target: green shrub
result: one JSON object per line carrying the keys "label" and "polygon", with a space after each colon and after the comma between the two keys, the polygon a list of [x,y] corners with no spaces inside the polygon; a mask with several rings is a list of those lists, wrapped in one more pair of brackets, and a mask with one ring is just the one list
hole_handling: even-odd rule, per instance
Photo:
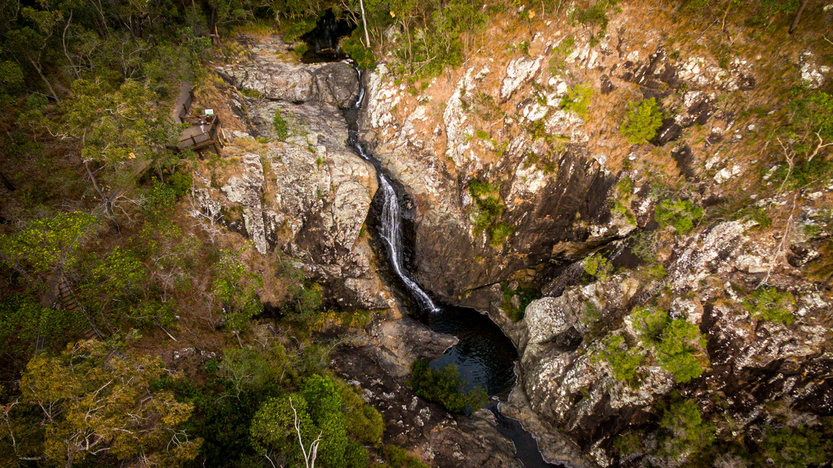
{"label": "green shrub", "polygon": [[626,434],[617,436],[614,440],[613,445],[619,454],[625,456],[636,453],[642,450],[642,434],[631,432]]}
{"label": "green shrub", "polygon": [[657,261],[657,256],[654,236],[653,232],[642,231],[632,237],[634,241],[630,247],[632,252],[643,261],[647,263],[652,263]]}
{"label": "green shrub", "polygon": [[696,403],[689,400],[683,400],[670,406],[664,413],[659,425],[667,432],[660,442],[660,453],[671,458],[677,458],[679,455],[690,451],[696,453],[710,446],[714,440],[714,427],[709,421],[704,421],[699,408]]}
{"label": "green shrub", "polygon": [[354,60],[360,69],[365,70],[371,70],[375,68],[377,64],[377,61],[373,52],[371,49],[365,47],[361,40],[357,35],[359,30],[357,27],[352,36],[346,39],[342,43],[342,50]]}
{"label": "green shrub", "polygon": [[582,262],[585,271],[588,275],[593,276],[602,281],[606,280],[613,271],[613,267],[607,259],[599,253],[597,253],[592,256],[585,258]]}
{"label": "green shrub", "polygon": [[573,14],[573,19],[585,25],[598,25],[600,29],[598,36],[603,37],[606,33],[606,29],[609,22],[609,19],[607,15],[607,9],[616,6],[617,0],[599,0],[586,9],[577,8]]}
{"label": "green shrub", "polygon": [[747,298],[743,302],[743,306],[755,319],[790,324],[794,322],[795,318],[792,311],[796,304],[794,297],[790,291],[778,292],[775,288],[769,287],[765,287],[755,291]]}
{"label": "green shrub", "polygon": [[826,440],[820,432],[802,426],[794,429],[786,427],[776,430],[769,427],[761,447],[763,465],[768,458],[774,462],[774,466],[788,468],[805,468],[812,464],[822,466],[833,457],[833,442]]}
{"label": "green shrub", "polygon": [[240,90],[241,94],[242,94],[247,97],[258,99],[262,97],[262,95],[259,91],[252,89],[244,88]]}
{"label": "green shrub", "polygon": [[179,198],[189,193],[193,183],[193,179],[190,173],[177,172],[168,177],[168,183],[172,188],[176,197]]}
{"label": "green shrub", "polygon": [[683,319],[672,320],[663,333],[662,341],[656,347],[657,360],[662,368],[672,373],[677,383],[684,383],[700,376],[704,370],[697,358],[697,354],[706,347],[706,340],[701,334],[699,328]]}
{"label": "green shrub", "polygon": [[276,109],[273,120],[273,126],[279,140],[284,140],[289,137],[289,132],[288,125],[286,121],[281,114],[280,109]]}
{"label": "green shrub", "polygon": [[584,119],[586,119],[588,111],[587,107],[590,99],[593,94],[593,89],[585,85],[576,85],[568,90],[566,95],[562,99],[559,106],[566,111],[570,111],[575,113]]}
{"label": "green shrub", "polygon": [[391,468],[427,468],[429,467],[418,460],[418,459],[410,455],[401,447],[394,445],[387,445],[384,450],[384,453],[388,463]]}
{"label": "green shrub", "polygon": [[643,356],[638,349],[632,349],[628,347],[624,338],[619,335],[609,335],[602,343],[606,346],[599,353],[599,357],[608,362],[615,378],[620,381],[633,384],[635,380],[636,370],[643,360]]}
{"label": "green shrub", "polygon": [[374,408],[366,403],[353,387],[343,382],[339,382],[340,391],[342,402],[343,410],[346,416],[346,426],[349,434],[363,442],[377,447],[381,445],[385,424],[382,415]]}
{"label": "green shrub", "polygon": [[549,61],[549,70],[552,75],[558,75],[564,70],[565,64],[565,59],[572,53],[575,41],[572,37],[568,37],[553,49],[552,55]]}
{"label": "green shrub", "polygon": [[427,400],[442,404],[449,411],[459,413],[470,412],[480,408],[488,401],[488,397],[484,389],[479,387],[464,393],[462,389],[465,383],[455,365],[449,365],[437,370],[431,369],[427,361],[421,360],[414,363],[411,367],[411,375],[409,379],[409,384],[417,395]]}
{"label": "green shrub", "polygon": [[631,314],[633,326],[640,340],[653,351],[657,361],[663,369],[672,373],[677,382],[684,383],[700,376],[704,370],[700,362],[706,346],[706,341],[697,326],[689,323],[684,319],[671,320],[667,312],[660,309],[637,307]]}
{"label": "green shrub", "polygon": [[674,227],[678,234],[684,234],[692,230],[696,221],[703,217],[704,211],[701,207],[694,205],[692,201],[677,199],[676,201],[668,200],[661,201],[656,207],[654,217],[657,222],[663,227],[670,225]]}
{"label": "green shrub", "polygon": [[496,222],[503,212],[505,207],[498,191],[498,187],[490,183],[481,181],[474,179],[469,184],[469,192],[477,208],[475,218],[473,232],[479,233],[485,230],[492,246],[497,247],[501,246],[510,235],[514,234],[514,227],[507,223],[501,222]]}
{"label": "green shrub", "polygon": [[[524,316],[526,307],[534,300],[540,297],[541,294],[539,290],[533,286],[528,284],[519,284],[518,289],[511,289],[506,282],[502,283],[503,291],[503,298],[502,307],[510,319],[514,322],[521,320]],[[512,303],[512,297],[517,295],[520,302],[520,306],[516,308]]]}
{"label": "green shrub", "polygon": [[295,53],[299,58],[304,56],[309,49],[308,45],[305,43],[299,43],[294,47],[294,51]]}
{"label": "green shrub", "polygon": [[633,103],[628,104],[629,111],[626,116],[620,128],[620,130],[630,144],[639,144],[646,143],[655,137],[657,131],[662,123],[662,114],[654,97],[643,101],[639,104]]}
{"label": "green shrub", "polygon": [[498,222],[489,226],[486,231],[490,241],[490,245],[494,247],[499,247],[514,233],[515,229],[512,225],[502,222]]}

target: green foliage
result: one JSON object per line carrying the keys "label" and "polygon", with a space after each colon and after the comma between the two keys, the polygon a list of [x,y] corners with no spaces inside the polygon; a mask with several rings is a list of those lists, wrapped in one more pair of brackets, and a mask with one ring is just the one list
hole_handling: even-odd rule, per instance
{"label": "green foliage", "polygon": [[704,211],[701,207],[694,205],[693,201],[678,199],[676,200],[663,200],[656,206],[654,217],[657,222],[663,227],[670,225],[674,227],[677,233],[684,234],[692,230],[695,222],[702,218]]}
{"label": "green foliage", "polygon": [[308,50],[308,45],[305,43],[299,43],[293,49],[296,55],[300,58],[304,56]]}
{"label": "green foliage", "polygon": [[506,240],[513,234],[515,230],[514,226],[504,222],[497,222],[487,227],[486,231],[490,241],[490,245],[497,248],[503,245]]}
{"label": "green foliage", "polygon": [[632,144],[641,144],[646,143],[655,137],[658,130],[662,123],[662,114],[655,98],[650,98],[638,104],[632,102],[628,104],[629,111],[626,115],[620,128],[621,133],[626,137],[628,142]]}
{"label": "green foliage", "polygon": [[[541,293],[534,285],[519,283],[516,290],[509,287],[507,282],[502,283],[503,291],[503,298],[502,307],[512,321],[516,322],[520,320],[524,317],[525,310],[532,301],[541,297]],[[518,296],[519,307],[514,306],[512,300],[514,296]]]}
{"label": "green foliage", "polygon": [[238,253],[228,250],[222,250],[220,260],[214,269],[213,293],[222,307],[224,323],[228,329],[236,331],[246,326],[251,318],[262,311],[262,306],[255,292],[262,286],[262,278],[247,271],[245,266],[238,258]]}
{"label": "green foliage", "polygon": [[[482,27],[487,21],[482,9],[483,1],[451,0],[447,2],[431,2],[423,3],[405,0],[397,0],[389,4],[387,20],[392,19],[402,26],[403,34],[397,38],[397,43],[403,45],[394,53],[404,64],[402,71],[421,78],[437,76],[447,67],[457,67],[463,63],[464,35]],[[380,22],[380,30],[384,28]]]}
{"label": "green foliage", "polygon": [[473,179],[469,184],[469,193],[474,201],[477,211],[475,218],[473,231],[477,233],[485,231],[489,239],[489,244],[493,247],[500,247],[515,232],[515,228],[510,224],[496,221],[507,207],[504,205],[497,187],[488,182]]}
{"label": "green foliage", "polygon": [[24,83],[24,76],[23,71],[17,63],[10,61],[0,61],[0,85],[5,93],[6,92],[11,94],[19,91]]}
{"label": "green foliage", "polygon": [[289,136],[289,131],[288,126],[286,120],[282,117],[280,109],[276,109],[273,119],[273,127],[279,140],[286,140]]}
{"label": "green foliage", "polygon": [[[313,441],[319,437],[318,460],[326,467],[367,467],[368,454],[362,445],[348,438],[349,429],[351,424],[343,411],[342,391],[336,381],[331,378],[315,374],[306,379],[301,392],[268,399],[260,408],[254,416],[250,427],[250,434],[253,446],[257,452],[264,454],[275,453],[282,454],[290,463],[302,460],[300,446],[296,429],[296,420],[304,447],[309,453]],[[347,404],[347,411],[358,409],[354,406],[355,400],[351,398],[351,402]],[[371,435],[378,443],[381,439],[381,433]]]}
{"label": "green foliage", "polygon": [[473,231],[476,233],[486,231],[490,244],[494,247],[500,247],[514,232],[514,227],[508,223],[502,222],[497,222],[497,220],[503,213],[505,206],[499,194],[498,187],[488,182],[473,179],[469,184],[469,192],[475,204],[477,211],[475,218]]}
{"label": "green foliage", "polygon": [[663,414],[660,425],[667,433],[660,441],[660,453],[671,458],[678,458],[681,454],[698,452],[710,446],[714,440],[714,426],[702,417],[699,407],[692,401],[686,399],[671,405]]}
{"label": "green foliage", "polygon": [[565,65],[565,59],[572,53],[575,42],[574,37],[567,37],[556,46],[553,50],[552,55],[549,61],[549,70],[552,75],[558,75],[564,71]]}
{"label": "green foliage", "polygon": [[478,387],[467,392],[462,392],[465,383],[455,365],[448,365],[440,369],[431,369],[427,361],[420,360],[411,365],[411,375],[408,383],[417,395],[427,400],[442,404],[447,410],[457,413],[468,413],[482,407],[489,398],[484,389]]}
{"label": "green foliage", "polygon": [[342,43],[342,50],[354,60],[359,68],[363,70],[371,70],[376,68],[377,61],[372,49],[365,47],[360,38],[360,31],[357,27],[349,38],[345,39]]}
{"label": "green foliage", "polygon": [[582,119],[586,119],[588,111],[587,107],[590,99],[593,94],[593,89],[588,86],[580,84],[568,89],[567,93],[562,99],[560,103],[561,108],[567,111],[573,112],[580,116]]}
{"label": "green foliage", "polygon": [[704,371],[697,357],[701,350],[706,349],[706,340],[701,334],[699,328],[683,319],[676,319],[669,324],[664,331],[661,343],[656,345],[656,356],[662,368],[672,373],[678,383],[684,383],[701,375]]}
{"label": "green foliage", "polygon": [[755,319],[760,320],[776,322],[790,325],[796,320],[792,312],[796,304],[793,294],[788,291],[780,292],[776,289],[772,287],[763,287],[752,292],[743,302],[743,306]]}
{"label": "green foliage", "polygon": [[427,468],[427,465],[423,464],[416,458],[408,454],[408,452],[399,446],[393,445],[386,445],[384,451],[388,464],[392,468]]}
{"label": "green foliage", "polygon": [[76,211],[69,213],[60,213],[50,218],[45,218],[32,221],[21,231],[14,235],[0,237],[0,251],[3,255],[5,260],[13,264],[24,263],[38,273],[46,273],[57,267],[68,269],[76,267],[81,259],[81,246],[98,222],[97,218],[86,213]]}
{"label": "green foliage", "polygon": [[653,263],[657,261],[656,245],[655,244],[654,233],[650,232],[642,231],[632,237],[633,241],[632,245],[630,247],[632,252],[643,261],[647,263]]}
{"label": "green foliage", "polygon": [[304,272],[287,264],[283,264],[283,276],[290,281],[286,299],[281,306],[281,310],[284,315],[302,322],[307,322],[312,320],[321,311],[323,304],[323,295],[321,286],[314,282],[306,279]]}
{"label": "green foliage", "polygon": [[338,382],[339,386],[342,403],[342,407],[346,417],[346,425],[348,433],[360,441],[371,445],[377,447],[381,446],[385,425],[384,420],[380,412],[371,406],[367,404],[359,394],[357,389],[343,382]]}
{"label": "green foliage", "polygon": [[302,395],[295,393],[276,398],[271,398],[264,402],[253,418],[249,430],[253,448],[259,453],[266,454],[274,451],[282,454],[290,461],[297,461],[302,460],[301,448],[298,444],[298,435],[295,430],[295,424],[299,429],[301,439],[307,448],[320,432],[313,424],[308,412],[308,404]]}
{"label": "green foliage", "polygon": [[596,2],[590,2],[593,4],[585,9],[578,8],[574,11],[572,19],[586,25],[599,26],[599,31],[596,37],[600,38],[605,36],[609,20],[607,13],[608,9],[616,6],[619,0],[600,0]]}
{"label": "green foliage", "polygon": [[797,190],[805,188],[815,183],[824,182],[828,181],[833,173],[833,163],[820,158],[815,158],[811,161],[801,160],[795,164],[791,173],[787,164],[782,164],[776,171],[774,175],[775,180],[788,178],[783,186],[788,190]]}
{"label": "green foliage", "polygon": [[52,348],[62,348],[69,337],[76,336],[89,327],[80,311],[67,311],[45,308],[29,297],[19,294],[3,298],[0,302],[0,341],[5,344],[5,351],[13,356],[22,356],[26,353],[34,351],[38,338],[49,341]]}
{"label": "green foliage", "polygon": [[[40,353],[29,361],[20,381],[21,401],[42,411],[42,422],[39,426],[41,445],[36,448],[42,457],[66,466],[85,461],[98,450],[106,449],[112,457],[126,464],[142,462],[170,466],[177,466],[196,457],[201,441],[189,439],[181,427],[189,417],[193,409],[193,405],[176,402],[170,392],[150,390],[150,382],[162,376],[165,372],[162,361],[157,358],[132,357],[116,342],[107,343],[91,340],[69,345],[58,357]],[[113,347],[122,352],[114,354]],[[96,442],[88,445],[84,440]]]}
{"label": "green foliage", "polygon": [[821,466],[833,457],[833,442],[825,439],[823,434],[810,428],[802,426],[797,428],[784,427],[777,430],[768,428],[761,447],[761,463],[771,459],[775,466],[787,468],[804,468],[816,464]]}
{"label": "green foliage", "polygon": [[[167,148],[175,144],[176,130],[166,110],[153,104],[157,98],[155,92],[145,83],[128,79],[112,92],[105,83],[81,79],[73,81],[72,88],[73,98],[63,102],[64,114],[61,130],[69,135],[83,139],[82,157],[105,164],[133,164],[150,161],[158,165],[170,154]],[[125,171],[119,171],[112,176],[124,179]],[[111,165],[113,172],[119,167]]]}
{"label": "green foliage", "polygon": [[699,360],[706,359],[703,352],[706,348],[706,341],[696,325],[688,323],[685,319],[678,319],[672,320],[665,311],[658,309],[638,307],[631,314],[631,319],[637,335],[643,344],[653,350],[656,359],[662,368],[672,373],[678,383],[684,383],[700,376],[704,370]]}
{"label": "green foliage", "polygon": [[603,281],[606,280],[613,271],[613,267],[609,261],[600,253],[597,253],[592,256],[585,258],[582,262],[585,272],[589,275],[595,277],[599,280]]}
{"label": "green foliage", "polygon": [[644,359],[639,349],[629,348],[624,338],[619,335],[610,335],[603,341],[604,347],[599,353],[599,357],[607,361],[610,366],[614,376],[617,380],[631,384],[635,383],[635,378],[637,369]]}
{"label": "green foliage", "polygon": [[613,444],[614,447],[620,455],[625,456],[636,453],[642,450],[642,441],[643,437],[638,433],[634,432],[630,432],[624,435],[620,435],[615,438]]}
{"label": "green foliage", "polygon": [[243,95],[250,98],[259,99],[262,97],[262,94],[258,91],[254,89],[243,88],[240,91]]}

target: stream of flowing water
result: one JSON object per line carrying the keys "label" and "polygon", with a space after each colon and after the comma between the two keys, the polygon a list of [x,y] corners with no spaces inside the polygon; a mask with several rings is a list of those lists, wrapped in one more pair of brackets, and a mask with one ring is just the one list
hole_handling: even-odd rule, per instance
{"label": "stream of flowing water", "polygon": [[484,314],[470,308],[443,305],[439,305],[407,274],[403,244],[403,222],[402,201],[391,180],[377,160],[368,153],[358,136],[358,115],[365,97],[365,91],[359,74],[360,87],[359,96],[353,108],[345,110],[345,117],[348,121],[350,142],[357,154],[376,167],[380,189],[376,196],[383,196],[378,225],[378,236],[383,241],[391,268],[420,309],[418,313],[426,319],[431,330],[455,335],[460,341],[431,363],[431,367],[436,369],[450,364],[457,367],[468,388],[484,387],[492,400],[488,407],[495,415],[499,432],[512,440],[516,450],[516,457],[527,468],[540,468],[562,466],[548,463],[541,454],[535,439],[519,422],[500,414],[498,401],[507,397],[515,382],[514,363],[517,358],[517,352],[511,340]]}

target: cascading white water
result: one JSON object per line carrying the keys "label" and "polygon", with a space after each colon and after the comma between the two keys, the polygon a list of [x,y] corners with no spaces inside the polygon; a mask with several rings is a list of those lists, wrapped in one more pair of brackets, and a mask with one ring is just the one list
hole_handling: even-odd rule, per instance
{"label": "cascading white water", "polygon": [[[412,280],[403,271],[402,225],[401,210],[397,194],[390,180],[380,168],[378,163],[368,154],[358,138],[356,130],[350,130],[351,143],[359,156],[376,167],[380,186],[384,200],[380,220],[379,237],[384,241],[391,266],[421,307],[432,312],[428,319],[433,330],[456,335],[461,341],[436,360],[457,366],[463,378],[489,389],[490,395],[507,394],[514,383],[513,363],[517,356],[514,345],[488,317],[472,309],[445,306],[441,309],[435,305],[429,296]],[[493,401],[489,408],[498,415],[497,422],[499,431],[511,439],[516,448],[516,457],[527,467],[541,468],[566,467],[570,465],[553,465],[546,462],[538,449],[536,439],[523,428],[519,422],[501,415]],[[360,84],[358,100],[349,111],[357,129],[357,116],[365,95],[365,89]]]}
{"label": "cascading white water", "polygon": [[[421,307],[432,312],[436,312],[440,310],[426,293],[411,279],[404,273],[402,265],[404,260],[401,229],[402,223],[401,212],[396,192],[388,179],[381,170],[377,170],[379,182],[384,199],[380,222],[381,226],[379,233],[387,248],[392,268],[410,291]],[[360,142],[357,139],[354,143],[359,154],[363,159],[371,161]]]}
{"label": "cascading white water", "polygon": [[384,194],[384,204],[382,212],[380,236],[385,242],[388,248],[391,264],[394,270],[410,290],[421,306],[433,312],[439,312],[438,308],[424,291],[402,271],[403,255],[401,241],[401,213],[396,193],[384,174],[379,172],[379,180]]}
{"label": "cascading white water", "polygon": [[[421,308],[435,313],[440,310],[424,290],[404,273],[403,268],[404,256],[402,246],[402,235],[401,231],[402,223],[401,211],[397,195],[390,181],[381,169],[377,168],[379,182],[384,198],[383,207],[380,219],[381,228],[379,233],[387,248],[391,265],[397,275],[411,292]],[[372,163],[374,162],[367,154],[357,135],[353,139],[354,147],[362,158]],[[364,87],[360,85],[359,96],[354,105],[355,110],[360,109],[365,95]],[[361,74],[358,79],[361,83]]]}

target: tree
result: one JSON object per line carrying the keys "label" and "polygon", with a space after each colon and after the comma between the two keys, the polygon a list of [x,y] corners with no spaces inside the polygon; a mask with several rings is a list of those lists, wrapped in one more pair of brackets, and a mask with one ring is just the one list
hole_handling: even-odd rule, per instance
{"label": "tree", "polygon": [[[270,399],[262,405],[253,419],[250,432],[255,449],[274,463],[276,454],[282,454],[286,462],[291,463],[303,459],[305,466],[312,468],[317,460],[327,467],[338,467],[351,466],[345,456],[351,446],[347,430],[347,420],[344,413],[342,393],[338,385],[332,378],[315,374],[306,380],[301,392]],[[362,458],[353,453],[350,459],[354,460]]]}
{"label": "tree", "polygon": [[155,103],[156,95],[146,84],[132,80],[127,80],[114,90],[100,80],[75,80],[72,85],[73,97],[62,105],[65,112],[59,132],[63,137],[78,139],[82,144],[82,156],[86,170],[94,189],[101,196],[104,208],[109,218],[115,222],[114,203],[133,186],[146,168],[151,165],[160,173],[163,167],[179,161],[169,150],[175,143],[176,130],[168,114]]}
{"label": "tree", "polygon": [[[191,440],[181,426],[189,417],[193,408],[191,404],[176,402],[172,394],[165,392],[151,393],[150,382],[161,377],[166,372],[160,359],[126,355],[110,348],[107,343],[91,340],[70,344],[58,357],[39,353],[28,363],[20,382],[21,397],[6,407],[8,417],[9,406],[28,405],[41,409],[42,418],[40,427],[42,443],[35,451],[40,460],[69,467],[84,460],[88,457],[106,453],[117,459],[144,465],[160,464],[175,467],[196,457],[201,441]],[[34,444],[36,440],[20,440],[21,444]]]}
{"label": "tree", "polygon": [[220,260],[215,269],[213,287],[213,292],[218,301],[222,306],[224,325],[235,333],[245,326],[252,317],[262,311],[262,306],[255,292],[262,286],[262,278],[246,270],[246,266],[236,258],[244,251],[238,253],[228,250],[222,250]]}
{"label": "tree", "polygon": [[32,221],[23,230],[16,234],[0,237],[0,252],[7,263],[25,273],[27,268],[35,273],[43,273],[50,272],[56,268],[65,269],[75,268],[81,260],[81,246],[97,224],[97,217],[79,211],[70,213],[60,213],[50,218],[45,218]]}
{"label": "tree", "polygon": [[657,131],[662,124],[662,114],[655,98],[651,98],[638,103],[628,103],[629,112],[626,115],[620,128],[620,130],[630,144],[639,144],[646,143],[655,137]]}

